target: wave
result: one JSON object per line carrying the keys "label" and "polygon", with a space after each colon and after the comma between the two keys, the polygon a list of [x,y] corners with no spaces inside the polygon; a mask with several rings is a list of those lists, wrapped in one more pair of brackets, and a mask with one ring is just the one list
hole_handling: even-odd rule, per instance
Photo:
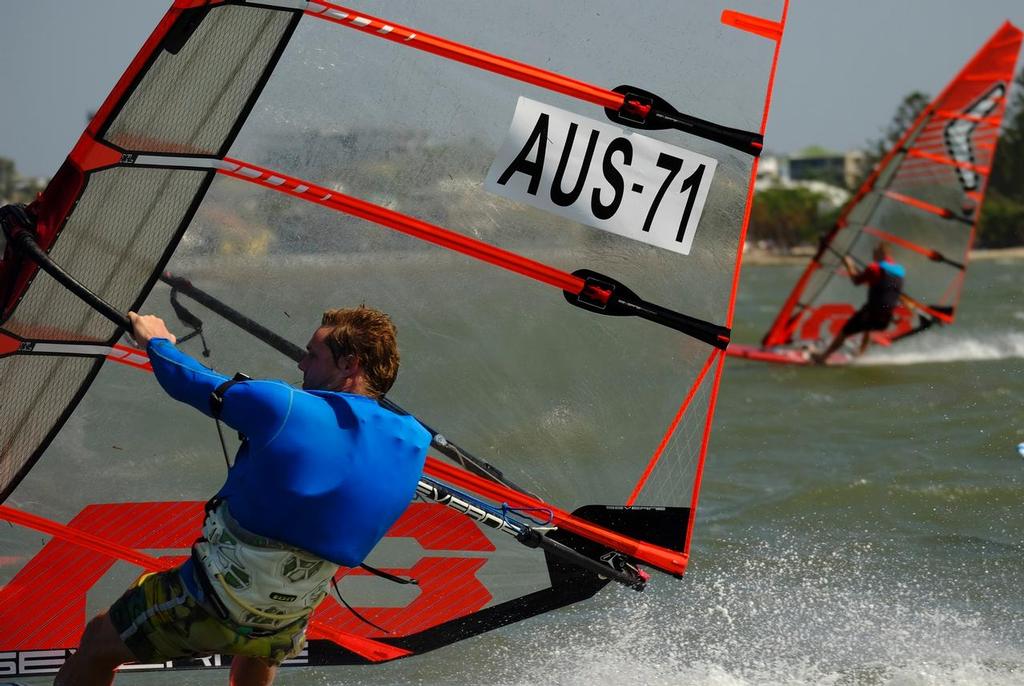
{"label": "wave", "polygon": [[519,641],[537,645],[518,646],[514,669],[496,675],[498,683],[518,684],[549,683],[572,685],[635,683],[659,685],[700,684],[715,686],[842,686],[852,684],[879,686],[937,686],[941,684],[1001,686],[1020,683],[1024,670],[1021,620],[1009,612],[996,619],[988,609],[971,609],[958,599],[957,576],[918,568],[911,559],[899,574],[893,574],[888,562],[899,550],[883,550],[867,543],[811,551],[791,549],[785,540],[732,552],[719,565],[690,572],[677,593],[665,588],[639,595],[621,588],[606,592],[600,607],[575,607],[557,617],[557,630],[516,636]]}
{"label": "wave", "polygon": [[854,363],[861,366],[901,365],[969,361],[986,361],[1019,358],[1024,358],[1024,332],[1014,331],[981,336],[973,335],[926,336],[900,342],[888,348],[875,347]]}

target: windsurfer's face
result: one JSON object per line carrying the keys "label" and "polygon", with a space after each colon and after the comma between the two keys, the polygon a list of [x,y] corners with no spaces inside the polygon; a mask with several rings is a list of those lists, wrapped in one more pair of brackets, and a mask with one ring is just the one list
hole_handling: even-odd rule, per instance
{"label": "windsurfer's face", "polygon": [[302,387],[307,390],[339,390],[343,388],[346,380],[350,375],[345,368],[336,363],[333,355],[325,340],[330,329],[322,327],[316,330],[307,345],[305,354],[298,365],[303,374]]}

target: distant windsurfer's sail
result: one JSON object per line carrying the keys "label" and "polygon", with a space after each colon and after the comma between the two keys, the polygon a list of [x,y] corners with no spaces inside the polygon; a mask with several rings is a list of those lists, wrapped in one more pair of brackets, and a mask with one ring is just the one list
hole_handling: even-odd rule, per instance
{"label": "distant windsurfer's sail", "polygon": [[762,340],[761,347],[733,346],[731,354],[774,362],[805,363],[808,357],[801,351],[824,348],[865,300],[865,291],[852,283],[842,263],[847,255],[861,268],[871,262],[872,249],[881,242],[887,243],[896,261],[906,266],[906,276],[901,300],[887,329],[870,334],[874,343],[886,346],[938,324],[949,324],[954,321],[988,181],[1022,39],[1021,31],[1007,22],[998,30],[935,99],[927,105],[894,146],[884,156],[844,208],[834,228],[824,238]]}
{"label": "distant windsurfer's sail", "polygon": [[[253,377],[293,378],[296,352],[325,309],[363,301],[389,313],[398,325],[404,365],[387,407],[416,415],[434,439],[418,498],[372,554],[370,565],[419,584],[395,585],[361,568],[340,570],[337,583],[353,611],[330,598],[317,609],[299,665],[369,664],[414,655],[591,597],[612,581],[641,588],[650,569],[678,577],[686,569],[717,391],[729,338],[744,235],[788,2],[775,0],[757,18],[711,3],[682,11],[676,2],[650,2],[624,16],[615,1],[580,3],[578,14],[621,18],[563,26],[572,8],[544,1],[439,9],[411,1],[389,5],[401,23],[324,2],[292,0],[176,0],[21,226],[52,260],[115,311],[151,310],[186,328],[180,344],[225,372],[242,363]],[[140,570],[164,569],[183,560],[200,529],[203,502],[224,479],[214,432],[201,418],[168,403],[148,377],[145,353],[121,342],[122,329],[39,267],[18,242],[9,241],[0,264],[0,494],[5,556],[0,559],[0,675],[51,674],[77,642],[87,617],[114,599]],[[511,164],[500,155],[520,97],[537,105],[527,113],[550,128]],[[224,666],[227,658],[213,657],[147,668]],[[496,159],[509,171],[504,183],[486,183]],[[630,48],[623,35],[647,36],[643,49]]]}

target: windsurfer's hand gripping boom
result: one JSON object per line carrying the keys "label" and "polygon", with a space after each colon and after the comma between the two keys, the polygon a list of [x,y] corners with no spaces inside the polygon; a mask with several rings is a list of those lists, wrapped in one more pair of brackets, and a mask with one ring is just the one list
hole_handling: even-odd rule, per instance
{"label": "windsurfer's hand gripping boom", "polygon": [[163,338],[168,340],[173,344],[177,342],[175,335],[171,333],[162,319],[154,315],[140,315],[134,312],[128,312],[128,319],[132,326],[132,336],[139,346],[145,348],[151,339],[156,338]]}

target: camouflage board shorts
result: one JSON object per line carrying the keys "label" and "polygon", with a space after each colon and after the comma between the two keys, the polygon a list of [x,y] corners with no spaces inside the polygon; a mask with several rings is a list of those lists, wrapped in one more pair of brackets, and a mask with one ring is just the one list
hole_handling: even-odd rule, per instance
{"label": "camouflage board shorts", "polygon": [[141,663],[163,662],[174,659],[215,654],[225,654],[262,658],[277,664],[298,654],[304,645],[307,621],[301,620],[272,632],[254,630],[219,617],[214,610],[199,602],[187,592],[178,571],[174,569],[166,572],[145,574],[110,607],[109,616],[123,641]]}

